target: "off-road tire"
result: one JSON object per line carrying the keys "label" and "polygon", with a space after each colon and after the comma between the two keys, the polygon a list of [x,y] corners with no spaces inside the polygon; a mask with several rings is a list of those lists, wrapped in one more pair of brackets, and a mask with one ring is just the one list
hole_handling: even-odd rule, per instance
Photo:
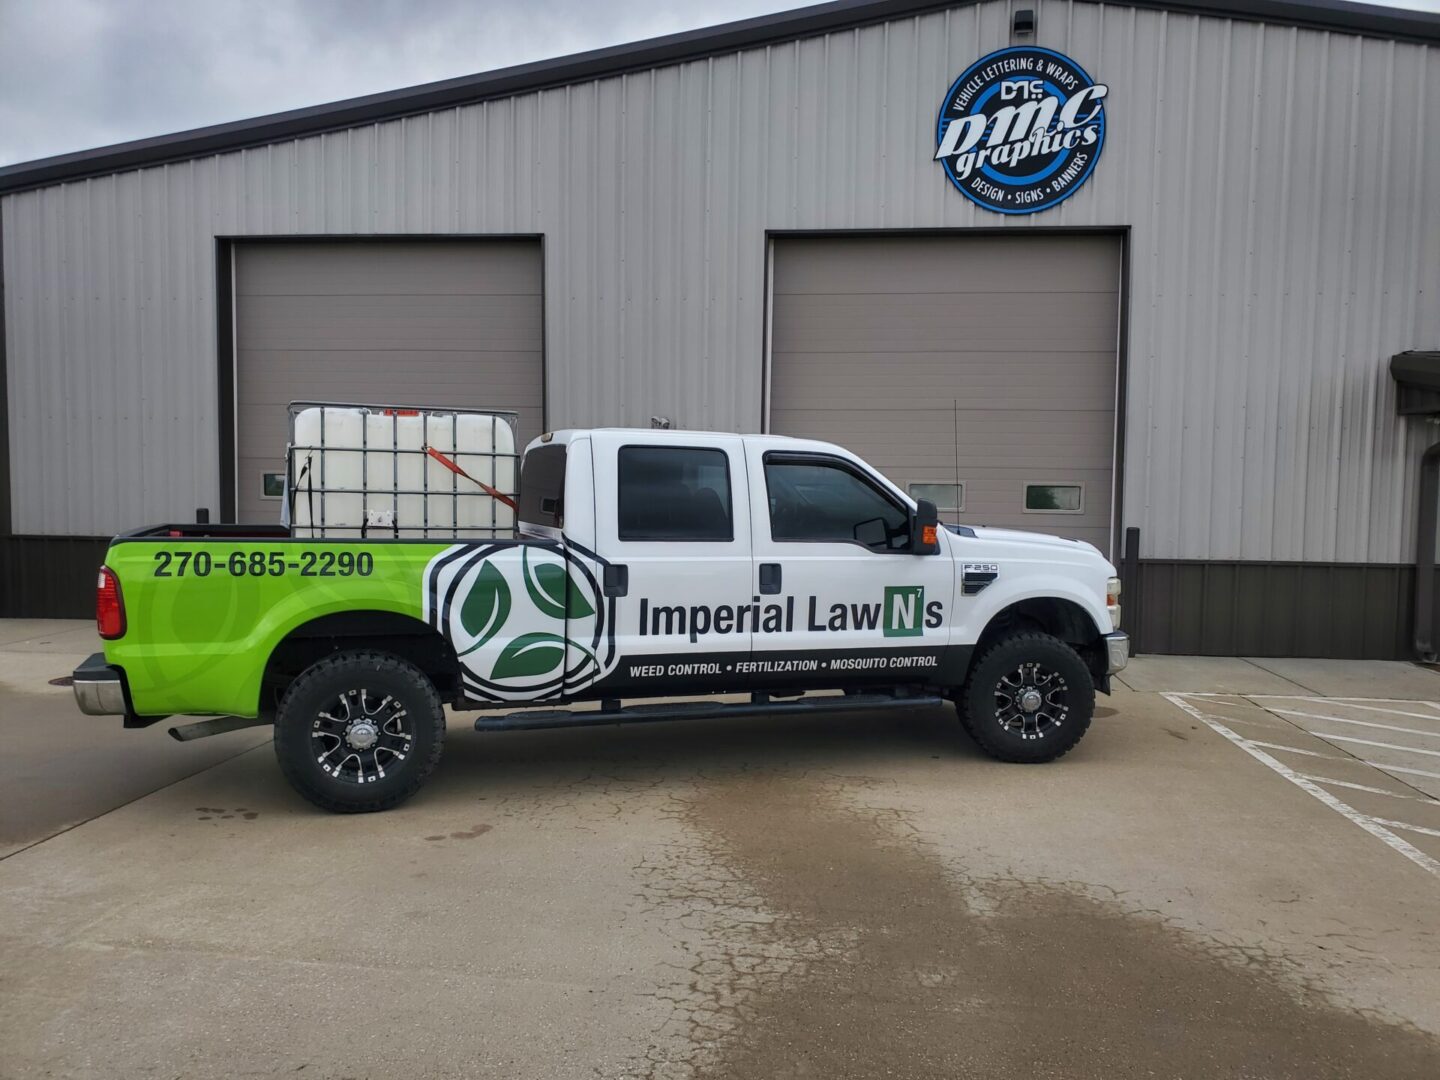
{"label": "off-road tire", "polygon": [[[299,794],[321,809],[341,813],[364,813],[392,809],[415,793],[434,769],[443,751],[445,724],[442,703],[430,679],[413,665],[391,654],[375,651],[353,651],[334,654],[310,666],[289,685],[280,702],[274,728],[274,748],[282,773]],[[406,733],[398,737],[382,729],[380,738],[401,750],[406,744],[396,739],[409,739],[402,759],[394,749],[369,755],[372,766],[379,759],[381,775],[362,781],[344,778],[340,767],[330,776],[318,758],[333,737],[320,732],[322,723],[332,727],[333,710],[357,693],[393,698],[405,711],[395,729]],[[366,774],[360,755],[350,754],[361,777]]]}
{"label": "off-road tire", "polygon": [[[991,757],[1005,762],[1035,764],[1052,761],[1064,755],[1081,740],[1091,721],[1096,701],[1093,678],[1085,662],[1071,646],[1050,635],[1037,632],[1020,632],[1001,639],[988,646],[972,667],[967,681],[955,698],[961,725],[981,749]],[[1002,722],[1002,710],[998,705],[997,691],[1003,680],[1033,663],[1063,682],[1065,710],[1061,721],[1045,730],[1031,733],[1018,731]]]}

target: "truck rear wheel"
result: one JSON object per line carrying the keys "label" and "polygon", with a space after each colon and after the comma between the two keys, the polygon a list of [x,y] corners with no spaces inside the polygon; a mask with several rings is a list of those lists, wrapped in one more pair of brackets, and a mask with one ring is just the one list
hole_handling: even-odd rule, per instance
{"label": "truck rear wheel", "polygon": [[310,666],[293,681],[281,700],[275,721],[274,748],[283,774],[301,795],[323,809],[344,813],[373,812],[393,808],[415,793],[436,766],[443,748],[445,723],[442,704],[431,681],[413,665],[392,655],[371,650],[338,653]]}
{"label": "truck rear wheel", "polygon": [[1085,733],[1093,715],[1095,700],[1094,681],[1084,661],[1068,644],[1046,633],[1023,632],[998,640],[979,657],[956,701],[961,723],[980,748],[999,761],[1037,764],[1057,759],[1074,747]]}

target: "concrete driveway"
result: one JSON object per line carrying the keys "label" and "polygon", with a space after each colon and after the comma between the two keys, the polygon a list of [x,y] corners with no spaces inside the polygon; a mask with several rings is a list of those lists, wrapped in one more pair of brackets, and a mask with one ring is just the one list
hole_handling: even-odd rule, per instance
{"label": "concrete driveway", "polygon": [[188,744],[75,714],[65,690],[46,685],[94,647],[84,626],[0,624],[0,716],[10,753],[0,759],[0,1076],[613,1077],[1432,1077],[1440,1074],[1440,879],[1440,825],[1427,777],[1402,771],[1440,747],[1440,676],[1406,665],[1140,659],[1076,752],[1050,767],[1003,766],[980,757],[946,710],[893,717],[876,714],[479,735],[457,718],[439,773],[415,800],[391,814],[336,818],[313,810],[287,789],[259,730]]}

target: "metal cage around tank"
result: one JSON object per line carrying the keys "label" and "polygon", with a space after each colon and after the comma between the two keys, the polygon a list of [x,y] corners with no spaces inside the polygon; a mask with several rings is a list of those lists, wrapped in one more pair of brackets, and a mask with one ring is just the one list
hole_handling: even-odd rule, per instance
{"label": "metal cage around tank", "polygon": [[[517,444],[518,413],[509,411],[392,404],[309,401],[289,402],[284,502],[285,520],[293,535],[311,538],[436,539],[467,538],[508,538],[514,534],[514,510],[518,492],[519,448]],[[355,411],[361,415],[359,446],[327,441],[326,418],[331,410]],[[491,420],[490,450],[460,450],[460,430],[462,417],[479,417]],[[330,483],[329,455],[359,454],[360,487]],[[359,522],[327,522],[327,507],[335,496],[359,497]],[[319,409],[319,441],[297,442],[297,418],[310,409]],[[465,500],[487,500],[489,525],[460,525]],[[390,446],[370,446],[371,417],[378,415],[390,421]],[[401,420],[420,419],[420,447],[400,446]],[[401,486],[401,460],[418,458],[420,486]],[[402,499],[419,499],[420,522],[401,520]],[[431,522],[432,499],[448,501],[450,523]],[[439,461],[448,475],[449,489],[431,484],[430,461]],[[487,462],[490,481],[481,481],[462,465],[461,460]],[[450,459],[431,445],[431,431],[449,433]],[[372,481],[372,456],[389,463],[387,484],[384,471]],[[308,522],[302,526],[296,524],[296,508],[301,498],[306,501]],[[508,428],[511,450],[500,450],[499,427]],[[509,506],[511,523],[501,522],[501,505]]]}

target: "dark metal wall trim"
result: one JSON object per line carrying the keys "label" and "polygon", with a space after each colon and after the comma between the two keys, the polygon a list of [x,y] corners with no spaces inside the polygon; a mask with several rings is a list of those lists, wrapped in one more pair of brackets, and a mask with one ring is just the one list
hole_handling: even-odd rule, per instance
{"label": "dark metal wall trim", "polygon": [[11,470],[9,444],[8,378],[6,344],[6,295],[5,291],[3,215],[0,215],[0,537],[10,535],[13,525],[11,511]]}
{"label": "dark metal wall trim", "polygon": [[1116,386],[1114,422],[1115,433],[1112,456],[1111,527],[1111,562],[1119,563],[1125,552],[1122,546],[1122,536],[1128,541],[1124,524],[1124,502],[1126,483],[1126,460],[1130,350],[1131,272],[1131,227],[1126,225],[1120,232],[1120,276],[1117,321]]}
{"label": "dark metal wall trim", "polygon": [[1409,659],[1415,570],[1410,564],[1381,564],[1167,560],[1141,559],[1122,599],[1124,618],[1141,653],[1271,657],[1290,656],[1390,660]]}
{"label": "dark metal wall trim", "polygon": [[[976,0],[840,0],[785,12],[424,85],[42,159],[0,169],[0,193],[20,191],[76,179],[180,161],[596,79],[920,15],[933,10],[974,6]],[[1422,43],[1440,42],[1440,15],[1337,0],[1128,0],[1123,6],[1286,25]]]}
{"label": "dark metal wall trim", "polygon": [[41,536],[2,536],[0,540],[0,618],[89,618],[94,616],[96,571],[103,561],[110,539],[105,537]]}
{"label": "dark metal wall trim", "polygon": [[234,322],[235,299],[233,275],[234,259],[233,239],[219,237],[216,241],[215,297],[217,318],[217,428],[219,444],[219,523],[232,523],[236,521],[237,484],[235,398],[235,345]]}
{"label": "dark metal wall trim", "polygon": [[1421,458],[1419,506],[1417,517],[1416,559],[1414,564],[1413,615],[1411,646],[1415,656],[1428,662],[1436,660],[1435,605],[1437,500],[1437,484],[1440,480],[1440,442],[1429,446]]}

